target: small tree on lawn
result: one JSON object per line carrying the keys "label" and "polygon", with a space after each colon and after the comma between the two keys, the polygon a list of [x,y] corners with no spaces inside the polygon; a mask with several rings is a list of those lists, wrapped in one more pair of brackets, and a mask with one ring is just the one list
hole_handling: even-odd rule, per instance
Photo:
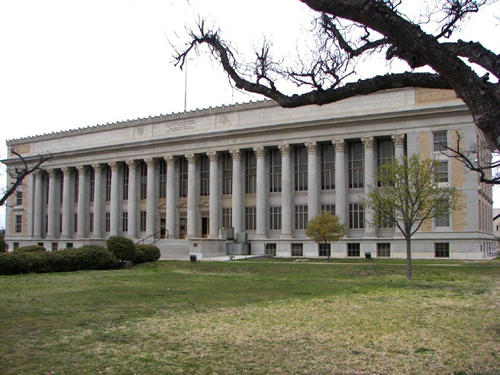
{"label": "small tree on lawn", "polygon": [[[344,225],[339,222],[339,218],[333,214],[333,216],[323,211],[320,215],[318,215],[309,221],[306,231],[306,235],[314,240],[318,244],[322,243],[327,244],[330,242],[337,241],[343,237],[346,233],[346,229]],[[330,253],[328,256],[328,261],[330,258]]]}
{"label": "small tree on lawn", "polygon": [[441,184],[435,174],[438,162],[430,159],[419,160],[417,156],[413,156],[400,161],[396,160],[379,167],[377,175],[381,187],[371,187],[365,205],[368,209],[372,209],[374,213],[374,222],[381,227],[381,223],[395,225],[406,239],[407,265],[407,277],[409,281],[412,277],[411,260],[411,238],[421,227],[424,222],[439,216],[449,215],[450,211],[457,208],[458,192],[453,188]]}

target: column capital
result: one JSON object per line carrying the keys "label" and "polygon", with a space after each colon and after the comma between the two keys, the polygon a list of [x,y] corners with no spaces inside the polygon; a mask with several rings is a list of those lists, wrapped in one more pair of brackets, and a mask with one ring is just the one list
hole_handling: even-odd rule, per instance
{"label": "column capital", "polygon": [[229,151],[233,160],[240,160],[241,158],[241,153],[240,149],[236,148],[232,148],[234,149],[230,149]]}
{"label": "column capital", "polygon": [[193,153],[188,153],[190,154],[186,154],[185,156],[187,160],[188,164],[192,164],[196,163],[197,157],[197,155]]}
{"label": "column capital", "polygon": [[87,169],[86,165],[79,165],[75,167],[79,174],[81,173],[85,173],[86,169]]}
{"label": "column capital", "polygon": [[118,171],[118,170],[120,166],[120,162],[118,161],[113,161],[109,163],[109,165],[112,171],[114,172]]}
{"label": "column capital", "polygon": [[42,169],[38,169],[34,171],[35,178],[36,177],[41,177],[43,175],[43,171],[45,170]]}
{"label": "column capital", "polygon": [[73,168],[69,167],[65,167],[61,168],[62,171],[65,176],[70,174],[71,173]]}
{"label": "column capital", "polygon": [[127,160],[126,163],[129,169],[134,169],[138,166],[137,165],[135,160]]}
{"label": "column capital", "polygon": [[100,164],[93,164],[92,167],[96,173],[100,173],[103,172],[104,168],[102,164],[98,163]]}
{"label": "column capital", "polygon": [[155,159],[151,158],[149,158],[144,160],[148,168],[153,168],[155,165]]}
{"label": "column capital", "polygon": [[217,162],[218,158],[217,160],[218,156],[217,151],[211,151],[213,152],[208,152],[207,155],[210,162]]}
{"label": "column capital", "polygon": [[405,134],[394,134],[391,136],[395,146],[399,147],[403,147],[404,146]]}
{"label": "column capital", "polygon": [[290,155],[291,151],[291,147],[290,144],[282,144],[278,146],[278,147],[282,155]]}
{"label": "column capital", "polygon": [[363,146],[365,150],[373,150],[375,142],[374,137],[363,137],[362,140]]}
{"label": "column capital", "polygon": [[332,141],[335,147],[335,152],[342,152],[342,154],[345,150],[345,140],[342,138],[334,138]]}
{"label": "column capital", "polygon": [[312,154],[316,154],[318,149],[317,142],[315,141],[310,140],[305,142],[305,146],[307,149],[308,153]]}
{"label": "column capital", "polygon": [[52,178],[56,176],[57,172],[58,171],[54,168],[49,168],[51,169],[47,169],[47,172],[49,176],[50,177]]}
{"label": "column capital", "polygon": [[253,149],[255,153],[257,158],[264,158],[265,156],[265,150],[264,146],[257,146],[253,148]]}
{"label": "column capital", "polygon": [[175,163],[176,159],[174,155],[168,155],[164,157],[164,159],[166,162],[167,166],[171,166],[171,167],[175,166]]}

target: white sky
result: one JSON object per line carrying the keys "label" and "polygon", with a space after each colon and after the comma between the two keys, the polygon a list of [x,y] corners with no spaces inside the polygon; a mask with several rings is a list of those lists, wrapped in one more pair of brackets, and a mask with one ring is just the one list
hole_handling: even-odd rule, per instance
{"label": "white sky", "polygon": [[[311,11],[299,1],[277,0],[230,1],[226,0],[43,0],[0,0],[0,127],[0,158],[6,157],[5,140],[55,131],[160,114],[182,111],[184,106],[184,73],[172,65],[172,50],[169,40],[175,43],[185,39],[185,25],[192,25],[200,14],[222,29],[223,35],[241,52],[251,53],[253,47],[260,45],[264,35],[273,40],[275,53],[292,59],[295,55],[296,46],[311,27]],[[258,99],[259,97],[233,90],[221,68],[206,55],[189,61],[187,110]],[[477,40],[496,52],[500,52],[500,5],[496,3],[471,19],[460,36],[463,40]],[[495,206],[500,206],[500,192],[498,188],[495,195]],[[389,67],[383,63],[379,63],[382,70]],[[0,215],[0,227],[5,222]],[[6,181],[2,171],[1,182]]]}

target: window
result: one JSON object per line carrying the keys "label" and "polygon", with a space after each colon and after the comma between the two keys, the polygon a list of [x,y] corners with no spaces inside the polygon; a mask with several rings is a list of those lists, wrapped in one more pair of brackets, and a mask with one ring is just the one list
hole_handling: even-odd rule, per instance
{"label": "window", "polygon": [[112,170],[110,166],[108,165],[106,168],[106,201],[110,201],[111,199],[111,190]]}
{"label": "window", "polygon": [[15,250],[19,248],[19,242],[13,242],[13,250]]}
{"label": "window", "polygon": [[303,244],[301,243],[292,243],[291,246],[291,256],[303,256]]}
{"label": "window", "polygon": [[73,248],[73,242],[67,242],[66,245],[67,250],[68,249]]}
{"label": "window", "polygon": [[434,175],[437,182],[448,182],[448,162],[446,161],[439,161],[435,164]]}
{"label": "window", "polygon": [[350,203],[349,206],[349,228],[352,229],[360,229],[364,228],[364,210],[362,204],[358,203]]}
{"label": "window", "polygon": [[[377,168],[379,168],[385,164],[392,162],[394,155],[394,145],[392,139],[379,139],[377,142]],[[381,186],[381,182],[379,180],[376,185]]]}
{"label": "window", "polygon": [[222,155],[223,177],[223,184],[222,188],[223,188],[222,194],[232,194],[232,160],[231,156],[228,152],[224,152]]}
{"label": "window", "polygon": [[48,204],[49,196],[49,178],[48,178],[44,176],[43,175],[42,180],[44,197],[44,201],[47,205]]}
{"label": "window", "polygon": [[359,140],[355,142],[350,142],[348,148],[348,174],[349,188],[362,188],[364,185],[364,153],[362,144]]}
{"label": "window", "polygon": [[180,157],[179,168],[179,196],[182,197],[187,197],[188,185],[188,163],[186,158],[182,157],[181,159]]}
{"label": "window", "polygon": [[23,192],[21,191],[16,191],[16,205],[20,206],[21,205],[23,204]]}
{"label": "window", "polygon": [[22,215],[15,215],[15,232],[17,233],[21,233],[22,231]]}
{"label": "window", "polygon": [[47,234],[48,230],[48,214],[46,214],[44,218],[44,228],[46,229],[44,229]]}
{"label": "window", "polygon": [[435,226],[438,227],[449,227],[450,223],[449,218],[449,209],[448,202],[446,199],[442,199],[437,202],[438,209],[443,212],[442,213],[442,214],[436,216],[435,219]]}
{"label": "window", "polygon": [[140,167],[140,199],[143,200],[147,198],[147,165],[145,162],[141,162]]}
{"label": "window", "polygon": [[89,213],[89,230],[91,233],[94,232],[94,213]]}
{"label": "window", "polygon": [[445,151],[447,146],[447,132],[448,131],[444,130],[443,131],[439,131],[433,132],[433,140],[434,152],[436,152]]}
{"label": "window", "polygon": [[321,211],[324,212],[328,213],[330,215],[334,216],[335,214],[335,204],[326,204],[321,206]]}
{"label": "window", "polygon": [[307,185],[308,182],[307,167],[308,156],[306,146],[298,146],[294,148],[295,152],[295,191],[307,191],[308,186]]}
{"label": "window", "polygon": [[270,230],[281,230],[282,223],[281,214],[281,206],[277,207],[278,206],[271,206],[270,208],[269,206],[270,212]]}
{"label": "window", "polygon": [[299,230],[303,230],[307,227],[308,217],[308,206],[306,205],[298,205],[296,206],[295,207],[295,229]]}
{"label": "window", "polygon": [[58,243],[56,242],[52,242],[51,245],[51,250],[53,251],[57,251],[58,249]]}
{"label": "window", "polygon": [[281,192],[281,176],[282,172],[281,159],[281,154],[278,148],[273,148],[269,150],[270,172],[270,192]]}
{"label": "window", "polygon": [[122,184],[122,199],[124,200],[128,200],[129,180],[129,169],[128,165],[124,163],[123,165]]}
{"label": "window", "polygon": [[232,208],[223,208],[222,211],[222,224],[224,228],[227,228],[232,227]]}
{"label": "window", "polygon": [[390,257],[391,255],[390,247],[390,243],[377,243],[377,257]]}
{"label": "window", "polygon": [[95,170],[93,169],[90,174],[89,184],[90,186],[90,191],[89,198],[90,202],[94,202],[95,186]]}
{"label": "window", "polygon": [[200,195],[203,196],[208,196],[209,194],[209,160],[206,154],[202,154],[200,158]]}
{"label": "window", "polygon": [[[387,216],[384,214],[379,218],[379,222],[377,224],[381,229],[385,229],[394,228],[394,221],[390,218],[395,216],[394,215]],[[383,212],[387,212],[388,215],[391,214],[392,209],[394,208],[389,205],[383,205],[386,207]]]}
{"label": "window", "polygon": [[74,214],[74,232],[76,233],[78,230],[78,215],[76,214]]}
{"label": "window", "polygon": [[123,232],[127,232],[128,230],[128,212],[124,211],[123,213],[122,211],[122,230]]}
{"label": "window", "polygon": [[442,257],[449,258],[449,243],[435,243],[435,257]]}
{"label": "window", "polygon": [[105,232],[110,232],[110,226],[111,222],[110,221],[111,217],[110,216],[110,212],[106,212],[105,215]]}
{"label": "window", "polygon": [[335,188],[335,155],[334,148],[332,144],[320,144],[321,164],[321,190],[330,190]]}
{"label": "window", "polygon": [[62,233],[62,229],[63,223],[62,225],[63,221],[62,218],[62,214],[60,214],[59,217],[59,232]]}
{"label": "window", "polygon": [[360,244],[358,243],[348,243],[347,246],[347,256],[350,257],[359,257],[360,255]]}
{"label": "window", "polygon": [[255,230],[256,228],[256,207],[245,207],[245,229],[248,230]]}
{"label": "window", "polygon": [[265,246],[265,255],[272,256],[276,256],[276,243],[266,243]]}
{"label": "window", "polygon": [[61,175],[60,184],[59,183],[60,188],[59,195],[60,200],[60,204],[64,203],[63,202],[63,198],[64,184],[64,177],[63,179]]}
{"label": "window", "polygon": [[75,179],[74,184],[74,201],[77,202],[78,202],[79,188],[79,174],[78,170],[76,170],[74,176]]}
{"label": "window", "polygon": [[248,194],[252,194],[256,192],[256,154],[252,151],[246,151],[245,156],[246,154],[245,169],[245,192]]}
{"label": "window", "polygon": [[330,257],[331,255],[331,244],[329,243],[321,243],[319,244],[318,245],[318,254],[319,256],[323,256]]}
{"label": "window", "polygon": [[142,232],[146,231],[146,220],[147,218],[146,211],[140,211],[140,231]]}
{"label": "window", "polygon": [[166,161],[162,158],[159,162],[159,198],[165,198],[166,196],[166,186],[167,168]]}

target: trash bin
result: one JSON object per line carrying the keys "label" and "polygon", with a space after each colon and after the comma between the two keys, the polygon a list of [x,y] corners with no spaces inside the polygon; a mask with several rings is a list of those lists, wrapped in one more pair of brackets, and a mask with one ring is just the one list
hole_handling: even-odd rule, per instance
{"label": "trash bin", "polygon": [[195,254],[191,254],[190,257],[190,262],[192,263],[196,263],[197,261],[197,255]]}
{"label": "trash bin", "polygon": [[365,258],[367,259],[371,259],[371,252],[365,252]]}

